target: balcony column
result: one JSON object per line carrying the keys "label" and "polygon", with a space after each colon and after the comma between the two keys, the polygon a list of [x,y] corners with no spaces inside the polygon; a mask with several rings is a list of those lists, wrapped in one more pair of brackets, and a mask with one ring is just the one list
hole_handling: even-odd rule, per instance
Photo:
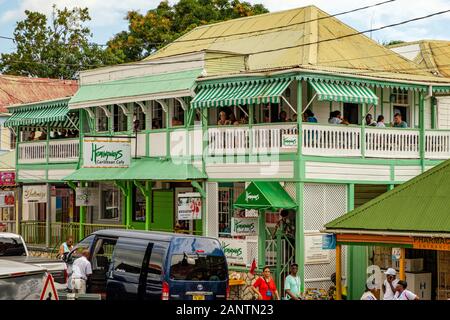
{"label": "balcony column", "polygon": [[419,136],[419,149],[421,168],[421,169],[422,174],[425,170],[425,142],[426,144],[425,137],[425,118],[424,97],[422,92],[419,92],[419,129],[420,127]]}
{"label": "balcony column", "polygon": [[366,110],[367,104],[363,103],[361,109],[361,132],[360,146],[361,150],[361,154],[362,158],[365,158],[366,141],[365,130],[365,120]]}

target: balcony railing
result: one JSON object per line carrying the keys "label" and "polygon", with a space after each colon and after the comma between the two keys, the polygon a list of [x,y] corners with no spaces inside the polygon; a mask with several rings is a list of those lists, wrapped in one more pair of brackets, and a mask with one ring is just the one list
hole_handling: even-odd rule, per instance
{"label": "balcony railing", "polygon": [[78,161],[79,155],[79,139],[63,139],[59,140],[53,140],[49,141],[48,146],[46,141],[23,142],[19,144],[18,151],[18,160],[20,164],[35,163],[40,163],[47,162],[47,154],[48,156],[48,162],[71,162]]}

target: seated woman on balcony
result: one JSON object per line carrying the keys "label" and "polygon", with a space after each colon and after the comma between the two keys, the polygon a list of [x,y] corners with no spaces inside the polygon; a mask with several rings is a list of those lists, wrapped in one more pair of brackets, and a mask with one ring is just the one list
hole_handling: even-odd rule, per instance
{"label": "seated woman on balcony", "polygon": [[220,125],[227,125],[229,120],[228,121],[227,116],[225,112],[225,111],[221,111],[219,114],[219,120],[217,124]]}
{"label": "seated woman on balcony", "polygon": [[383,115],[379,115],[377,119],[376,127],[380,128],[384,128],[386,127],[384,121],[384,117]]}
{"label": "seated woman on balcony", "polygon": [[305,121],[304,122],[316,123],[318,122],[317,119],[314,114],[310,109],[307,109],[304,113],[304,117]]}
{"label": "seated woman on balcony", "polygon": [[67,138],[67,131],[66,129],[62,129],[58,137],[59,138]]}
{"label": "seated woman on balcony", "polygon": [[373,119],[372,115],[370,113],[366,115],[365,120],[366,121],[365,125],[368,126],[376,126],[377,124]]}
{"label": "seated woman on balcony", "polygon": [[29,136],[27,140],[28,141],[32,141],[36,139],[36,131],[31,131]]}
{"label": "seated woman on balcony", "polygon": [[227,120],[229,125],[238,125],[241,123],[236,119],[236,115],[235,117],[234,113],[231,113],[229,117],[229,120]]}
{"label": "seated woman on balcony", "polygon": [[287,113],[285,111],[281,111],[279,115],[279,122],[291,122],[291,120],[287,118]]}
{"label": "seated woman on balcony", "polygon": [[69,130],[68,133],[67,137],[70,138],[74,138],[78,137],[78,132],[75,130]]}
{"label": "seated woman on balcony", "polygon": [[337,110],[336,111],[330,112],[330,116],[328,122],[330,124],[340,124],[342,123],[342,119],[341,112]]}
{"label": "seated woman on balcony", "polygon": [[41,134],[38,139],[39,140],[46,140],[47,139],[47,135],[46,132],[41,132]]}
{"label": "seated woman on balcony", "polygon": [[52,133],[51,139],[55,139],[59,138],[59,134],[57,130],[54,130]]}

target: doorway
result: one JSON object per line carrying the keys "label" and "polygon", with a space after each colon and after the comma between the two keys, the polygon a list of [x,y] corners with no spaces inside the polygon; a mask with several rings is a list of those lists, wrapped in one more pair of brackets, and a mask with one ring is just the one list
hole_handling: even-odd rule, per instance
{"label": "doorway", "polygon": [[360,124],[360,106],[359,104],[351,103],[344,103],[343,107],[344,113],[343,111],[343,116],[350,124],[354,124],[356,125]]}

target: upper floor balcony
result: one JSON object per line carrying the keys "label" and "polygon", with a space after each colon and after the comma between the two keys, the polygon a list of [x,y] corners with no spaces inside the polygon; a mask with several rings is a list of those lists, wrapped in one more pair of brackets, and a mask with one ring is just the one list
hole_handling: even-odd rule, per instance
{"label": "upper floor balcony", "polygon": [[57,163],[78,162],[79,158],[79,138],[72,138],[68,139],[61,139],[46,141],[32,141],[19,143],[18,148],[18,158],[17,160],[19,164],[48,163]]}

